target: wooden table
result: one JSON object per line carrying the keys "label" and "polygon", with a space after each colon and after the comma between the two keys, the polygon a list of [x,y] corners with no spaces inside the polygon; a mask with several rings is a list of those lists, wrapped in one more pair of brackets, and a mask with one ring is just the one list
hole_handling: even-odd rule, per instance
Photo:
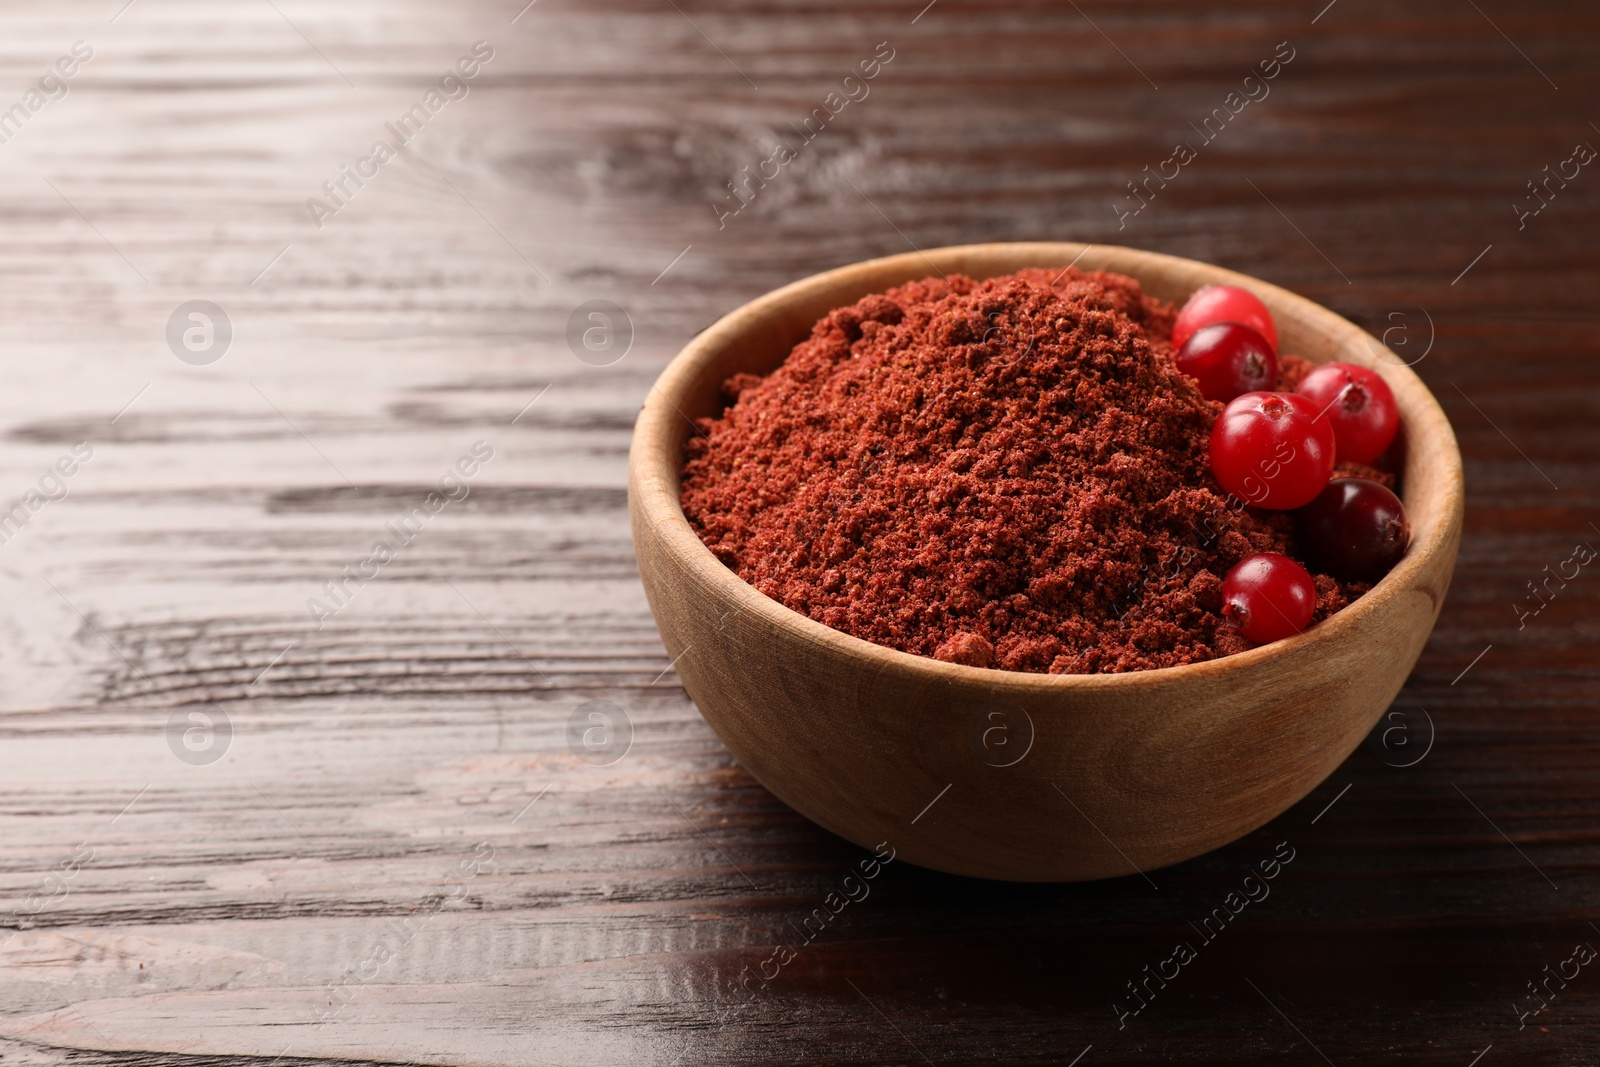
{"label": "wooden table", "polygon": [[[1599,535],[1600,372],[1595,337],[1600,172],[1569,161],[1578,142],[1600,145],[1600,18],[1590,5],[1473,0],[1123,5],[955,0],[787,5],[390,0],[61,0],[0,13],[0,110],[23,104],[0,151],[3,496],[23,507],[0,533],[0,1062],[599,1064],[1333,1063],[1578,1064],[1600,1057],[1600,975],[1573,946],[1600,943],[1600,781],[1594,567],[1534,600],[1529,589]],[[986,884],[893,865],[755,1000],[739,986],[863,855],[784,808],[735,765],[676,684],[637,582],[625,518],[624,465],[633,414],[656,374],[687,337],[745,299],[816,270],[914,246],[1035,237],[1129,244],[1226,264],[1298,290],[1363,324],[1415,363],[1453,418],[1468,463],[1468,529],[1452,596],[1397,709],[1412,747],[1359,752],[1305,802],[1233,847],[1145,878],[1066,886]],[[1282,841],[1296,854],[1279,878],[1135,1015],[1129,992]],[[578,359],[566,341],[569,315],[592,299],[624,308],[634,336],[624,357]],[[568,721],[594,699],[622,708],[612,761],[575,756]],[[795,130],[884,41],[894,58],[808,143]],[[783,138],[799,150],[736,216],[726,184]],[[1181,138],[1197,153],[1134,214],[1128,183],[1160,168]],[[1225,103],[1262,61],[1293,52],[1258,103]],[[63,84],[26,94],[79,39],[94,51]],[[469,80],[426,95],[479,40],[493,52]],[[403,114],[416,125],[394,160],[373,153]]]}

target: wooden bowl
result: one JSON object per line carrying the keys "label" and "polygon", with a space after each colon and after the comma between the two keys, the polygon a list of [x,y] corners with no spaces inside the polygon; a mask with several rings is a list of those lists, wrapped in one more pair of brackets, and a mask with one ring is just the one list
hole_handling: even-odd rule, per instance
{"label": "wooden bowl", "polygon": [[[866,848],[888,843],[902,860],[952,873],[997,879],[1059,881],[1112,877],[1179,862],[1233,841],[1285,811],[1325,779],[1363,740],[1399,691],[1437,619],[1453,568],[1462,527],[1462,465],[1452,430],[1437,402],[1412,370],[1353,323],[1291,292],[1219,267],[1127,248],[1059,243],[1016,243],[950,247],[863,262],[806,278],[735,310],[689,343],[664,372],[642,408],[631,447],[629,503],[639,568],[660,632],[688,693],[740,763],[783,801],[818,824]],[[952,665],[870,643],[810,620],[756,591],[714,558],[686,521],[679,504],[679,470],[692,419],[719,413],[719,384],[735,372],[770,373],[828,310],[936,271],[986,278],[1028,267],[1058,267],[1075,262],[1082,269],[1107,269],[1137,278],[1151,295],[1176,303],[1207,282],[1245,285],[1263,299],[1276,318],[1283,350],[1317,361],[1344,360],[1378,368],[1395,392],[1408,445],[1402,489],[1414,536],[1406,557],[1374,589],[1338,614],[1295,637],[1207,663],[1116,675],[1043,675]]]}

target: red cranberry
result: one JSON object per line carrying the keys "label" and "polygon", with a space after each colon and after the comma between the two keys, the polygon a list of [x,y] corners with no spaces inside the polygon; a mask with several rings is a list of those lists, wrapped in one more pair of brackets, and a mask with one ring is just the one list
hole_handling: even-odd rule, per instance
{"label": "red cranberry", "polygon": [[1409,541],[1409,525],[1401,501],[1393,492],[1377,482],[1361,478],[1334,478],[1311,503],[1298,510],[1295,517],[1297,543],[1311,563],[1320,570],[1346,581],[1376,582],[1403,557]]}
{"label": "red cranberry", "polygon": [[1355,364],[1336,362],[1317,367],[1302,380],[1296,391],[1312,399],[1333,427],[1339,461],[1371,464],[1386,451],[1394,436],[1399,420],[1397,404],[1390,388],[1375,371]]}
{"label": "red cranberry", "polygon": [[1184,342],[1176,357],[1177,368],[1198,381],[1202,395],[1207,399],[1226,402],[1246,392],[1272,389],[1277,381],[1277,360],[1273,349],[1256,329],[1236,322],[1217,322],[1200,327]]}
{"label": "red cranberry", "polygon": [[1250,504],[1264,508],[1284,510],[1300,507],[1314,499],[1331,478],[1335,448],[1334,434],[1329,422],[1317,418],[1317,408],[1309,398],[1292,393],[1250,392],[1229,401],[1213,427],[1210,442],[1210,465],[1222,488]]}
{"label": "red cranberry", "polygon": [[1196,291],[1183,306],[1175,320],[1171,340],[1174,348],[1181,349],[1190,336],[1201,327],[1215,322],[1233,322],[1245,325],[1257,331],[1268,343],[1275,353],[1278,349],[1278,336],[1272,316],[1266,307],[1256,296],[1245,289],[1233,286],[1205,286]]}
{"label": "red cranberry", "polygon": [[1274,552],[1249,556],[1231,569],[1224,580],[1222,616],[1249,641],[1264,644],[1291,636],[1304,630],[1314,614],[1317,597],[1314,581],[1305,568],[1289,557]]}

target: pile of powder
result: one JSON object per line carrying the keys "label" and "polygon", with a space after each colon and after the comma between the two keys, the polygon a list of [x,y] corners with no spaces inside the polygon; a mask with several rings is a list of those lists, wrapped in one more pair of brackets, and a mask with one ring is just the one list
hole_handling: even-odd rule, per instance
{"label": "pile of powder", "polygon": [[[1022,671],[1060,673],[1122,672],[1199,662],[1250,647],[1220,617],[1222,577],[1243,557],[1258,552],[1294,553],[1290,515],[1240,506],[1217,485],[1208,466],[1208,433],[1222,405],[1202,398],[1194,382],[1175,368],[1169,339],[1174,311],[1119,274],[1032,270],[980,282],[960,275],[914,282],[830,312],[772,375],[740,375],[726,382],[724,415],[700,422],[682,473],[682,507],[695,530],[717,557],[756,589],[814,620],[869,641],[937,659]],[[1366,589],[1316,574],[1319,621]],[[1287,356],[1285,376],[1304,374],[1304,363]]]}

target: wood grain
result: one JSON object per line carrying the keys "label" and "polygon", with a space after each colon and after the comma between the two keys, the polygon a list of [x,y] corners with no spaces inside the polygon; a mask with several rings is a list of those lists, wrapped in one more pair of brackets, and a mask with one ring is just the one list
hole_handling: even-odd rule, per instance
{"label": "wood grain", "polygon": [[[0,11],[0,111],[80,39],[96,56],[0,150],[1,503],[21,497],[80,440],[95,456],[0,552],[0,1053],[15,1063],[748,1063],[1072,1063],[1217,1062],[1442,1063],[1582,1064],[1600,1037],[1600,985],[1586,969],[1521,1030],[1512,1004],[1600,923],[1595,578],[1587,569],[1520,630],[1514,607],[1599,524],[1600,371],[1593,356],[1600,183],[1587,167],[1521,229],[1512,205],[1594,131],[1600,15],[1577,3],[1266,4],[828,3],[812,5],[552,1],[454,4],[61,0]],[[687,339],[751,297],[822,269],[920,246],[1039,238],[1125,244],[1220,264],[1287,287],[1424,356],[1415,368],[1450,414],[1466,460],[1467,528],[1450,600],[1395,708],[1428,713],[1438,733],[1426,759],[1402,770],[1361,749],[1303,803],[1231,847],[1143,879],[1064,887],[996,886],[892,864],[753,1000],[739,988],[864,856],[783,807],[733,762],[677,686],[635,573],[623,498],[629,430],[652,381]],[[305,606],[479,439],[496,449],[472,486],[321,631]],[[320,230],[304,206],[479,39],[496,49],[481,76]],[[1121,1030],[1111,1005],[1283,840],[1298,853],[1272,887]],[[748,207],[719,231],[711,204],[886,39],[896,58]],[[1112,205],[1285,39],[1298,51],[1279,78],[1122,230]],[[637,329],[628,357],[606,368],[579,362],[563,340],[569,313],[592,298],[622,304]],[[178,362],[163,339],[169,315],[193,298],[222,304],[236,329],[230,352],[207,368]],[[567,718],[592,698],[625,708],[635,737],[623,760],[596,768],[568,749]],[[184,764],[167,745],[169,718],[226,713],[234,738],[218,763]],[[327,987],[387,944],[396,951],[326,1024]],[[446,878],[482,841],[496,852],[459,893]],[[92,847],[62,896],[45,879]]]}

